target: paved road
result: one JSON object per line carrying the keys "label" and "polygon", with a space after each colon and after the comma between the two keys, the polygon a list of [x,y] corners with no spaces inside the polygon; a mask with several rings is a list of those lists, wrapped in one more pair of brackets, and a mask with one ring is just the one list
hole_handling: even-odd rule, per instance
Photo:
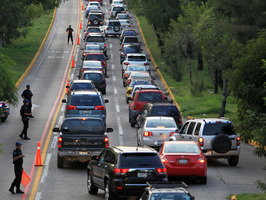
{"label": "paved road", "polygon": [[[30,124],[29,134],[32,139],[31,141],[23,141],[23,153],[26,154],[24,167],[27,172],[30,172],[35,155],[37,141],[40,141],[42,134],[47,134],[44,130],[51,112],[53,112],[53,106],[57,99],[64,75],[67,71],[67,65],[72,54],[73,46],[66,44],[65,28],[71,23],[75,31],[79,16],[78,7],[79,0],[64,1],[58,10],[53,28],[44,48],[36,64],[19,89],[19,95],[26,84],[31,83],[34,94],[34,101],[39,107],[34,108],[34,114],[37,118],[31,119]],[[207,185],[199,185],[189,181],[189,191],[200,200],[212,199],[218,200],[223,199],[231,193],[256,192],[256,188],[254,184],[255,180],[260,179],[266,175],[262,169],[265,159],[261,159],[252,155],[253,147],[248,145],[242,145],[240,160],[238,167],[228,167],[226,160],[212,161],[208,162],[208,181]],[[41,177],[39,182],[35,199],[55,199],[59,200],[74,199],[91,199],[96,200],[105,198],[101,190],[97,196],[88,195],[86,185],[86,164],[71,163],[64,169],[57,169],[57,152],[56,145],[57,135],[53,134],[51,138]],[[109,135],[111,145],[136,145],[136,129],[129,126],[128,119],[128,106],[125,101],[125,90],[122,85],[121,72],[121,66],[119,60],[119,39],[110,37],[107,42],[109,59],[108,64],[107,94],[103,97],[109,100],[109,104],[106,104],[107,110],[107,127],[112,127],[115,131]],[[14,144],[17,139],[22,127],[22,124],[18,113],[19,107],[12,107],[12,113],[9,119],[0,128],[1,141],[4,145],[3,148],[4,152],[0,156],[0,165],[1,169],[0,174],[1,179],[0,184],[0,199],[21,199],[17,194],[13,196],[7,191],[13,178],[11,155]],[[156,83],[159,87],[163,88],[159,78],[155,71],[151,71]],[[60,124],[63,118],[64,107],[61,107],[56,124]],[[103,6],[103,11],[107,13],[108,19],[110,6],[108,0]],[[141,38],[135,17],[131,15],[134,26]],[[78,68],[71,70],[71,77],[75,78],[78,72]],[[143,44],[144,53],[148,52]],[[24,199],[29,198],[29,195],[24,195]],[[80,62],[80,56],[77,60],[79,66]],[[28,193],[32,192],[31,186]],[[82,24],[85,25],[85,19]]]}

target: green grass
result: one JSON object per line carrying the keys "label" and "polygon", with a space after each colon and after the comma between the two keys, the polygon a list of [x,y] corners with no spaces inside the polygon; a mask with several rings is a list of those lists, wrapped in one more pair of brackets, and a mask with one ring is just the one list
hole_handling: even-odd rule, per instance
{"label": "green grass", "polygon": [[16,63],[16,65],[11,69],[10,70],[13,75],[14,80],[17,81],[27,68],[31,62],[39,48],[46,34],[52,19],[53,15],[53,11],[50,11],[40,17],[35,19],[33,22],[33,26],[31,27],[29,32],[25,38],[22,37],[11,41],[11,44],[7,44],[4,48],[4,54],[12,58]]}
{"label": "green grass", "polygon": [[[193,65],[193,75],[195,80],[202,80],[204,85],[204,89],[201,93],[196,96],[193,96],[190,91],[190,84],[186,65],[184,62],[182,66],[183,74],[183,79],[181,82],[177,82],[172,76],[171,72],[168,67],[165,63],[163,58],[162,58],[160,49],[155,32],[153,28],[148,22],[146,18],[142,16],[138,16],[143,33],[144,33],[147,44],[155,60],[155,61],[168,85],[171,89],[174,95],[176,100],[180,106],[184,117],[188,116],[199,117],[218,117],[220,110],[222,102],[222,93],[221,88],[218,94],[213,94],[214,88],[212,82],[210,78],[206,69],[202,71],[198,71],[196,68],[196,62],[192,63]],[[226,111],[225,117],[227,117],[233,120],[236,118],[237,113],[237,109],[236,100],[232,97],[229,96],[227,100]]]}
{"label": "green grass", "polygon": [[237,200],[265,200],[266,198],[266,194],[264,193],[254,193],[250,194],[242,194],[236,195]]}

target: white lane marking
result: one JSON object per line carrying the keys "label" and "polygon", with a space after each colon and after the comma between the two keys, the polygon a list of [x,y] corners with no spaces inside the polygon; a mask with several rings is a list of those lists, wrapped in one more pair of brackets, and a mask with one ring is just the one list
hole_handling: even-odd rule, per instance
{"label": "white lane marking", "polygon": [[65,107],[66,109],[65,105],[62,105],[61,110],[61,112],[65,112]]}
{"label": "white lane marking", "polygon": [[42,192],[37,192],[35,198],[35,200],[40,200],[41,198],[41,196]]}
{"label": "white lane marking", "polygon": [[120,112],[120,108],[119,105],[116,105],[116,112]]}
{"label": "white lane marking", "polygon": [[114,94],[117,94],[117,90],[115,86],[114,90]]}
{"label": "white lane marking", "polygon": [[113,81],[116,81],[116,77],[114,75],[113,77]]}
{"label": "white lane marking", "polygon": [[50,162],[51,156],[51,154],[47,154],[46,161],[45,160],[45,165],[48,166]]}
{"label": "white lane marking", "polygon": [[107,8],[106,10],[106,14],[108,12]]}
{"label": "white lane marking", "polygon": [[58,124],[60,127],[63,121],[64,116],[60,116],[59,119]]}
{"label": "white lane marking", "polygon": [[113,54],[111,54],[111,59],[113,59]]}
{"label": "white lane marking", "polygon": [[45,170],[44,168],[43,174],[41,178],[41,183],[43,183],[44,182],[46,177],[47,177],[48,173],[50,160],[51,158],[51,154],[47,154],[45,165]]}
{"label": "white lane marking", "polygon": [[51,146],[52,149],[56,147],[57,140],[57,136],[54,136]]}
{"label": "white lane marking", "polygon": [[74,73],[70,75],[69,80],[70,81],[71,80],[72,81],[74,77]]}
{"label": "white lane marking", "polygon": [[112,69],[114,69],[114,64],[112,64]]}
{"label": "white lane marking", "polygon": [[112,48],[112,44],[110,44],[110,48]]}
{"label": "white lane marking", "polygon": [[[121,135],[123,135],[123,131],[121,123],[121,120],[119,116],[117,118],[118,127],[120,136]],[[122,145],[121,142],[120,144]]]}

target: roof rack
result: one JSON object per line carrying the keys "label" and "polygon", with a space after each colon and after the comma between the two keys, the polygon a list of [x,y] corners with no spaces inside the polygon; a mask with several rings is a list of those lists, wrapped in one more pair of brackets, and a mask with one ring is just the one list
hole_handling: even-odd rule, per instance
{"label": "roof rack", "polygon": [[152,188],[180,188],[178,187],[188,188],[188,187],[185,183],[180,181],[181,182],[164,182],[166,183],[162,182],[147,182],[147,185]]}

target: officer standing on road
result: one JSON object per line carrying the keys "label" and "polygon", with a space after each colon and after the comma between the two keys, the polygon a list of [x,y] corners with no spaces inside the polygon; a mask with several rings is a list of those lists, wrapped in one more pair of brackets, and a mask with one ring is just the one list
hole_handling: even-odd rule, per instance
{"label": "officer standing on road", "polygon": [[71,39],[73,45],[73,34],[72,36],[73,28],[72,30],[71,25],[69,25],[69,26],[66,30],[66,31],[68,34],[68,41],[67,39],[69,45],[69,40]]}
{"label": "officer standing on road", "polygon": [[30,85],[27,85],[25,90],[23,91],[22,95],[21,95],[24,100],[29,100],[30,104],[29,102],[29,110],[31,114],[32,110],[31,112],[32,104],[32,98],[33,94],[31,90],[30,89]]}
{"label": "officer standing on road", "polygon": [[15,186],[16,188],[16,193],[23,194],[25,193],[20,189],[20,185],[23,171],[23,166],[22,168],[23,162],[23,157],[25,157],[22,153],[21,149],[21,145],[23,145],[19,142],[16,143],[16,148],[13,152],[13,162],[14,166],[15,178],[9,189],[9,191],[13,194],[15,194],[14,189]]}
{"label": "officer standing on road", "polygon": [[29,126],[29,117],[33,116],[32,115],[29,110],[28,106],[29,106],[30,101],[26,99],[25,101],[24,99],[24,106],[23,104],[20,110],[20,114],[22,118],[23,125],[23,129],[21,135],[20,133],[19,137],[25,140],[30,140],[30,139],[27,135],[27,130]]}

